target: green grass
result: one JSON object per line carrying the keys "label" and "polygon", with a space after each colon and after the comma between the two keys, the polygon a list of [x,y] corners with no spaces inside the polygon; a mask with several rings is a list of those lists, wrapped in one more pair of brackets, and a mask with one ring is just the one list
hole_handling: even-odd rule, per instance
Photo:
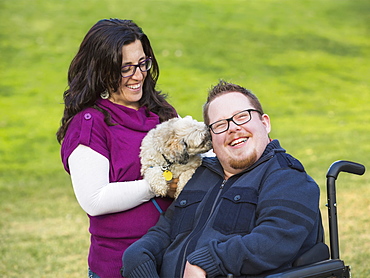
{"label": "green grass", "polygon": [[[97,20],[112,17],[134,19],[149,36],[160,65],[161,72],[158,87],[169,96],[169,100],[182,116],[191,115],[201,121],[201,109],[208,89],[222,78],[243,85],[257,94],[272,120],[273,130],[270,137],[278,138],[287,150],[302,161],[307,170],[322,188],[322,207],[325,223],[325,172],[333,161],[343,159],[370,165],[370,131],[368,105],[370,98],[369,77],[370,39],[369,18],[370,2],[366,0],[279,0],[228,0],[165,0],[108,1],[88,0],[84,1],[58,0],[1,0],[0,5],[0,106],[1,110],[0,127],[0,277],[86,277],[86,260],[89,242],[87,218],[75,199],[68,175],[64,172],[59,156],[59,146],[54,138],[63,111],[62,94],[66,86],[67,69],[84,35]],[[338,180],[338,204],[341,256],[352,268],[353,277],[370,277],[369,256],[370,201],[369,174],[362,177],[341,174]]]}

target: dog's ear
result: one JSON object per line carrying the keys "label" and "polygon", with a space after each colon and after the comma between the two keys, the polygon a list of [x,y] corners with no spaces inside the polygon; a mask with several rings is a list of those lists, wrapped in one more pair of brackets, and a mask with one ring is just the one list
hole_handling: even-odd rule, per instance
{"label": "dog's ear", "polygon": [[183,164],[183,165],[188,163],[190,157],[187,151],[185,150],[179,158],[179,161],[177,161],[181,164]]}
{"label": "dog's ear", "polygon": [[189,159],[189,155],[187,151],[187,147],[183,139],[178,137],[175,131],[170,131],[170,133],[168,137],[166,142],[164,144],[162,152],[170,161],[176,163],[185,164],[187,163]]}
{"label": "dog's ear", "polygon": [[177,161],[181,164],[187,164],[189,160],[190,156],[189,155],[187,145],[186,143],[182,138],[181,142],[184,147],[182,152],[180,156],[179,157],[179,161]]}

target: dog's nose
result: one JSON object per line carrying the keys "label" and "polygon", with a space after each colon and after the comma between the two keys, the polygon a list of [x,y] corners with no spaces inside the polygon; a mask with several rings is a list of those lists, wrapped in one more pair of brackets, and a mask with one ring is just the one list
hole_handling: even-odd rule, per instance
{"label": "dog's nose", "polygon": [[205,140],[206,144],[207,143],[211,141],[211,135],[209,131],[206,133]]}
{"label": "dog's nose", "polygon": [[208,131],[205,135],[204,139],[202,143],[202,146],[206,148],[212,148],[212,145],[211,136],[209,132]]}

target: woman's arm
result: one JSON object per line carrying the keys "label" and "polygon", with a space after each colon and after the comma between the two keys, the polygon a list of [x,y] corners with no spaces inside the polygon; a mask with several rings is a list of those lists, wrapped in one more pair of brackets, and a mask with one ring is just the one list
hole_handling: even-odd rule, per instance
{"label": "woman's arm", "polygon": [[88,147],[80,144],[71,154],[68,159],[71,178],[75,194],[78,201],[83,210],[91,216],[95,216],[118,212],[127,210],[137,206],[144,202],[148,201],[155,196],[151,191],[147,182],[143,180],[109,183],[109,162],[107,158]]}

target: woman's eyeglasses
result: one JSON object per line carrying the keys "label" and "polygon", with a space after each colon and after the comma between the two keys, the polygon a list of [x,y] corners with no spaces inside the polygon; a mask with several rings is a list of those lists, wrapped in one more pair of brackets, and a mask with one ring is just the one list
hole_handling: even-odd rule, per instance
{"label": "woman's eyeglasses", "polygon": [[124,77],[129,77],[134,75],[136,71],[137,68],[139,68],[141,72],[145,72],[149,71],[152,66],[152,60],[150,57],[135,65],[126,65],[121,68],[121,76]]}

